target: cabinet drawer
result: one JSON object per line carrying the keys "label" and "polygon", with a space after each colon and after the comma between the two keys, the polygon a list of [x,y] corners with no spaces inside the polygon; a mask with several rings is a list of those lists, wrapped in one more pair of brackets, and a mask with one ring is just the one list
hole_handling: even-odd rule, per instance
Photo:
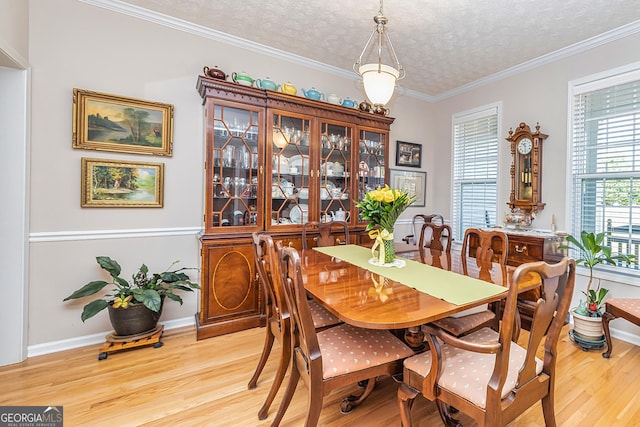
{"label": "cabinet drawer", "polygon": [[544,246],[542,241],[540,242],[526,241],[509,237],[508,260],[508,264],[516,266],[528,262],[539,261],[543,259],[544,251]]}

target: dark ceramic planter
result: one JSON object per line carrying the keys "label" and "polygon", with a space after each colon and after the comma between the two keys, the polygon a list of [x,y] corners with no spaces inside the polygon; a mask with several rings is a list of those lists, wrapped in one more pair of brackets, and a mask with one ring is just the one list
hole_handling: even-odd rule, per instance
{"label": "dark ceramic planter", "polygon": [[115,309],[111,303],[108,307],[109,315],[112,326],[117,336],[127,336],[140,334],[151,331],[156,327],[162,312],[162,304],[159,312],[155,312],[149,309],[141,303],[130,304],[127,308],[119,308]]}

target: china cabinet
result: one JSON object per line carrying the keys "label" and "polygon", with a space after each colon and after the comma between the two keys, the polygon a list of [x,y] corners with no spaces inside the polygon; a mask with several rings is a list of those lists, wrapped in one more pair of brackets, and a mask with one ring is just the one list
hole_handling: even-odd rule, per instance
{"label": "china cabinet", "polygon": [[251,232],[267,231],[286,245],[302,248],[301,233],[302,225],[309,221],[346,220],[353,243],[369,240],[364,231],[366,225],[359,216],[356,203],[368,191],[387,182],[389,129],[394,119],[381,115],[283,93],[241,85],[200,75],[196,87],[203,99],[205,132],[205,208],[202,241],[202,284],[200,310],[197,319],[197,339],[224,334],[264,324],[262,292],[256,274],[251,243]]}

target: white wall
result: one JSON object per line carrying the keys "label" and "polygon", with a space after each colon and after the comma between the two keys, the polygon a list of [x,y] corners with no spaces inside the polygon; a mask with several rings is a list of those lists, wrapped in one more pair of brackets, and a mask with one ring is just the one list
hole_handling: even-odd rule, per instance
{"label": "white wall", "polygon": [[24,0],[2,0],[0,3],[0,67],[17,68],[26,68],[28,55],[28,10],[29,2]]}

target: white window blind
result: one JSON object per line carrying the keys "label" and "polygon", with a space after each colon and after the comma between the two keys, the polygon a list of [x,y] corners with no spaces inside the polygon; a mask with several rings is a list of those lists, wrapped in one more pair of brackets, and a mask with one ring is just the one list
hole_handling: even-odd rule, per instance
{"label": "white window blind", "polygon": [[497,198],[498,142],[498,106],[491,106],[470,114],[453,115],[453,184],[452,229],[456,240],[461,241],[465,230],[470,227],[483,227],[494,224],[496,220]]}
{"label": "white window blind", "polygon": [[614,82],[603,80],[600,85],[589,84],[586,91],[577,86],[573,92],[571,123],[572,137],[572,165],[571,174],[572,196],[572,216],[571,233],[577,237],[582,230],[597,232],[609,232],[605,243],[612,248],[612,253],[634,253],[637,259],[630,265],[620,263],[617,268],[638,270],[638,261],[640,242],[640,72],[627,76],[634,79],[627,81],[618,74]]}

